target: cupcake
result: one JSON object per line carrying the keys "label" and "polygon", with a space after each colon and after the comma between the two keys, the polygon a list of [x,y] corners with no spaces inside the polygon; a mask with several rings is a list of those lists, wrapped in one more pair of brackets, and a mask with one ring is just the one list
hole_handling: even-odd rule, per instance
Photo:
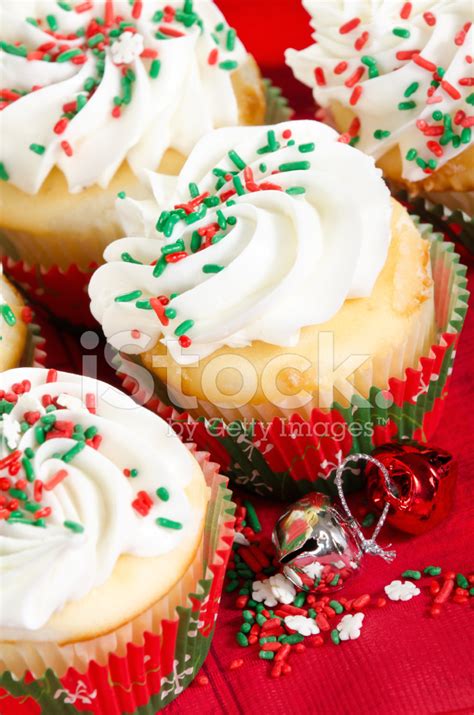
{"label": "cupcake", "polygon": [[3,269],[0,262],[0,373],[11,368],[22,365],[31,366],[37,362],[41,362],[45,355],[38,348],[40,341],[38,327],[32,324],[32,312],[25,304],[21,295],[6,278],[3,274]]}
{"label": "cupcake", "polygon": [[[3,563],[0,668],[21,679],[27,670],[40,682],[48,669],[58,679],[77,668],[80,674],[99,665],[112,669],[102,685],[95,687],[96,696],[104,699],[111,682],[127,691],[127,672],[119,673],[118,660],[134,672],[153,674],[156,686],[148,691],[147,704],[160,706],[160,676],[166,675],[167,662],[176,649],[188,653],[187,637],[197,638],[190,620],[188,593],[199,599],[190,610],[199,613],[204,597],[198,595],[210,548],[204,536],[209,497],[215,492],[216,469],[200,455],[193,455],[159,417],[140,407],[121,392],[95,379],[50,370],[18,369],[0,374],[0,388],[18,396],[0,422],[0,474],[4,493],[0,525],[0,559]],[[198,648],[194,658],[187,658],[188,676],[200,667],[202,654]],[[135,712],[135,707],[122,708],[118,699],[112,712]],[[182,607],[185,621],[176,620],[175,608]],[[143,705],[138,687],[135,706]],[[214,538],[220,540],[214,523]],[[148,655],[139,655],[144,645]]]}
{"label": "cupcake", "polygon": [[0,131],[3,139],[0,157],[1,199],[0,226],[5,254],[47,270],[56,265],[64,270],[73,265],[85,270],[91,263],[100,262],[105,246],[120,234],[113,210],[117,193],[140,197],[140,176],[145,169],[177,174],[196,141],[211,128],[231,125],[262,123],[265,107],[261,77],[254,61],[211,0],[101,0],[61,2],[2,3],[2,79]]}
{"label": "cupcake", "polygon": [[[370,452],[379,441],[430,433],[438,419],[466,306],[464,269],[457,264],[459,258],[431,227],[411,218],[391,197],[373,158],[346,144],[334,129],[312,120],[283,123],[272,127],[218,129],[200,140],[174,184],[150,173],[150,197],[144,203],[128,199],[118,202],[126,237],[107,247],[105,264],[94,273],[90,285],[91,309],[111,345],[121,353],[117,365],[126,387],[206,450],[242,483],[285,498],[316,488],[328,491],[336,466],[349,451]],[[154,395],[150,396],[149,374],[154,377]]]}
{"label": "cupcake", "polygon": [[313,0],[303,0],[303,4],[312,17],[315,44],[301,51],[287,49],[286,60],[298,79],[313,89],[313,96],[328,120],[344,133],[345,140],[373,156],[394,188],[406,188],[411,196],[420,195],[452,209],[459,208],[470,215],[474,215],[474,176],[473,103],[472,4],[467,0],[439,0],[412,2],[383,0],[354,2],[320,3]]}

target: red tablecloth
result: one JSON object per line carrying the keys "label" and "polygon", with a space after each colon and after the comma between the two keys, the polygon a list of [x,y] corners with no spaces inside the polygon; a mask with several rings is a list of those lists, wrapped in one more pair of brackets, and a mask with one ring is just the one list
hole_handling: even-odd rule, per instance
{"label": "red tablecloth", "polygon": [[[211,714],[244,715],[305,713],[323,715],[376,714],[474,713],[473,628],[473,606],[447,604],[438,620],[425,616],[427,599],[423,594],[406,603],[389,603],[386,608],[369,610],[360,639],[337,646],[330,644],[292,657],[293,674],[274,680],[269,677],[269,665],[257,657],[258,649],[242,649],[235,643],[235,633],[240,624],[240,613],[233,607],[234,596],[225,593],[210,656],[202,671],[209,679],[208,685],[193,684],[167,711],[178,715]],[[434,564],[465,573],[474,570],[472,517],[474,510],[474,456],[472,444],[472,411],[474,403],[474,312],[470,312],[461,340],[457,361],[442,423],[433,442],[452,451],[459,458],[460,470],[455,508],[449,519],[434,531],[418,538],[408,538],[387,529],[386,540],[394,543],[399,556],[389,566],[379,559],[367,557],[362,574],[344,591],[348,598],[366,592],[375,594],[404,570]],[[247,27],[247,33],[240,32],[257,57],[268,65],[281,61],[281,51],[289,44],[304,46],[308,32],[297,29],[296,16],[288,26],[289,37],[278,18],[288,2],[241,3],[227,0],[222,3],[232,23],[239,28]],[[49,367],[81,371],[80,335],[43,322],[49,350]],[[280,84],[301,116],[310,115],[310,94],[293,83],[287,71],[273,66],[267,73]],[[269,531],[282,506],[255,499],[262,521]],[[100,351],[84,351],[90,359],[97,353],[98,375],[113,382],[113,373],[106,366]],[[229,663],[240,656],[246,660],[242,668],[230,672]],[[474,286],[474,258],[464,257],[470,264],[471,290]],[[270,54],[268,41],[270,35],[275,44]]]}

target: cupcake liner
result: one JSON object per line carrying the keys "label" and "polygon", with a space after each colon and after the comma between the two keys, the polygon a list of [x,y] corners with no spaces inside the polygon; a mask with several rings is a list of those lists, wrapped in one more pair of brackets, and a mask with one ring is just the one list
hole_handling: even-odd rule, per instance
{"label": "cupcake liner", "polygon": [[23,644],[21,658],[13,645],[1,644],[0,707],[11,706],[16,715],[43,713],[53,715],[81,712],[93,715],[153,715],[167,705],[189,685],[203,664],[212,639],[225,572],[233,541],[234,505],[231,501],[231,493],[227,488],[227,479],[218,473],[218,465],[209,461],[209,455],[190,446],[204,472],[210,492],[210,496],[201,548],[185,575],[160,602],[114,633],[81,643],[63,646],[35,643]]}
{"label": "cupcake liner", "polygon": [[[87,327],[97,327],[97,323],[92,316],[89,309],[88,286],[91,276],[98,266],[93,263],[85,269],[73,264],[66,269],[55,266],[48,268],[38,264],[31,264],[23,260],[19,260],[12,243],[8,238],[8,232],[0,230],[0,255],[5,269],[11,277],[27,294],[31,302],[40,305],[53,315],[75,325]],[[280,89],[272,85],[270,80],[264,79],[267,107],[265,120],[267,124],[274,124],[288,120],[293,113]]]}
{"label": "cupcake liner", "polygon": [[[407,207],[409,212],[418,216],[423,220],[433,225],[435,229],[442,232],[451,240],[463,246],[472,254],[474,254],[474,216],[460,209],[452,209],[440,202],[441,198],[441,194],[431,194],[431,200],[425,197],[410,197],[406,191],[398,192],[397,198]],[[460,197],[465,197],[467,194],[460,194]]]}
{"label": "cupcake liner", "polygon": [[44,367],[45,365],[47,355],[44,349],[45,345],[45,342],[41,335],[40,327],[34,323],[30,323],[28,326],[28,332],[27,341],[20,365],[22,367]]}
{"label": "cupcake liner", "polygon": [[[446,396],[458,339],[467,309],[466,268],[460,264],[452,243],[445,242],[441,234],[433,233],[430,225],[419,224],[420,233],[431,241],[431,260],[435,289],[435,311],[438,335],[431,348],[424,351],[416,369],[408,368],[402,378],[389,377],[395,373],[387,372],[386,390],[371,386],[366,391],[367,399],[355,394],[347,407],[334,402],[329,410],[313,409],[306,419],[297,414],[288,417],[276,417],[269,421],[264,419],[246,419],[245,410],[241,410],[241,418],[226,422],[222,419],[195,418],[168,405],[162,391],[157,390],[151,400],[145,401],[140,393],[134,363],[117,357],[116,367],[125,389],[171,423],[184,440],[195,441],[202,449],[206,449],[236,483],[261,494],[283,499],[293,499],[312,490],[335,494],[334,479],[336,468],[349,453],[369,453],[377,446],[388,441],[409,438],[428,441],[438,424]],[[353,490],[362,486],[360,470],[354,468],[346,472],[346,489]]]}

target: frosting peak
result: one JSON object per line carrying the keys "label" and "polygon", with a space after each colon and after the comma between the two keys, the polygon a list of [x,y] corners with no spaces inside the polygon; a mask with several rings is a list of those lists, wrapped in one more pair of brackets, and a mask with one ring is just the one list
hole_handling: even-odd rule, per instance
{"label": "frosting peak", "polygon": [[157,168],[166,150],[170,148],[187,155],[200,136],[214,127],[238,124],[239,112],[230,74],[248,59],[244,48],[212,0],[103,0],[56,2],[52,0],[1,2],[0,82],[1,94],[0,131],[3,139],[0,156],[2,179],[10,181],[25,192],[36,193],[55,165],[64,173],[71,193],[96,183],[105,188],[123,161],[127,160],[133,171]]}
{"label": "frosting peak", "polygon": [[296,121],[269,127],[219,129],[203,138],[193,150],[178,179],[149,174],[152,199],[140,203],[127,198],[118,202],[128,237],[110,244],[105,253],[106,264],[95,273],[90,284],[91,310],[116,348],[132,353],[143,352],[161,340],[166,343],[176,361],[185,364],[215,352],[220,346],[242,347],[258,340],[287,347],[297,343],[301,327],[324,322],[337,312],[347,298],[369,296],[386,257],[390,239],[390,195],[372,159],[339,141],[338,133],[315,121]]}
{"label": "frosting peak", "polygon": [[312,18],[315,44],[301,51],[287,50],[286,60],[298,79],[313,89],[314,99],[324,108],[339,103],[355,115],[347,139],[377,159],[397,145],[400,149],[403,179],[420,181],[472,144],[473,56],[472,3],[468,0],[418,0],[412,3],[400,0],[341,0],[335,2],[302,1]]}

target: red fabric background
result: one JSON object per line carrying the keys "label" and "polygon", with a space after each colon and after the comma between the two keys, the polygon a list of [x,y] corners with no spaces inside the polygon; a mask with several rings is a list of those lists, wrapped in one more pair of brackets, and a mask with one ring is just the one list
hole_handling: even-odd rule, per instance
{"label": "red fabric background", "polygon": [[[473,605],[448,604],[437,620],[425,615],[427,597],[423,594],[407,603],[389,603],[385,609],[369,610],[360,640],[335,646],[331,644],[292,657],[293,673],[277,680],[269,678],[270,665],[258,659],[256,648],[242,649],[235,642],[235,633],[241,621],[232,596],[225,593],[211,652],[202,672],[209,678],[209,685],[193,684],[168,710],[169,714],[244,715],[301,713],[329,715],[376,714],[474,713],[473,629]],[[459,460],[460,470],[455,509],[447,521],[432,532],[417,538],[409,538],[386,529],[384,538],[395,545],[399,556],[392,565],[368,556],[362,574],[344,591],[348,598],[366,592],[377,594],[406,568],[417,569],[432,564],[467,573],[474,570],[472,517],[474,510],[474,456],[472,444],[472,406],[474,402],[474,314],[471,310],[462,336],[453,379],[442,422],[432,443],[451,450]],[[281,64],[284,49],[288,46],[304,47],[309,37],[307,17],[296,0],[260,1],[222,0],[219,4],[264,69],[264,73],[281,86],[300,116],[311,115],[311,94],[296,84]],[[44,332],[48,339],[49,367],[81,371],[80,336],[44,320]],[[282,506],[254,499],[265,526],[269,531]],[[98,373],[113,383],[113,373],[107,367],[98,350]],[[245,659],[244,667],[229,672],[229,663],[240,656]],[[463,257],[470,265],[471,291],[474,285],[474,258]],[[84,351],[91,357],[95,351]]]}

